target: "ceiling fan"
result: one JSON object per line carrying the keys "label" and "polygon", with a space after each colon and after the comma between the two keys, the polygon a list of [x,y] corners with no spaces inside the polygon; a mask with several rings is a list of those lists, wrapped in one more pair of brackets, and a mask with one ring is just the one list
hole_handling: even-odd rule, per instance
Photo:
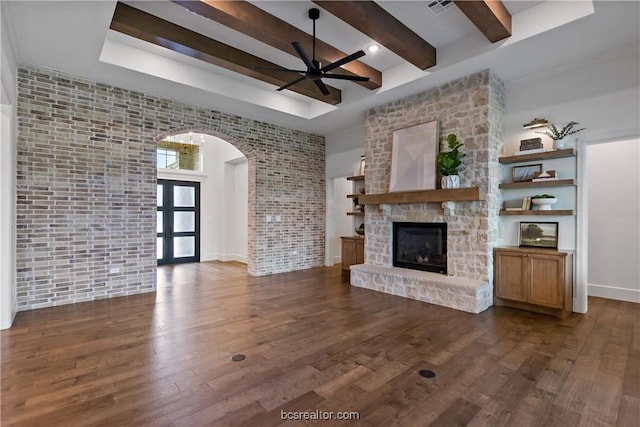
{"label": "ceiling fan", "polygon": [[326,85],[321,80],[325,78],[358,81],[369,81],[370,77],[364,77],[351,75],[328,73],[330,71],[365,55],[364,51],[360,50],[339,60],[322,67],[319,61],[315,59],[316,51],[316,36],[315,25],[316,21],[319,17],[319,9],[315,8],[311,8],[308,13],[309,18],[313,21],[313,33],[312,58],[310,59],[298,41],[291,44],[307,67],[307,70],[297,70],[280,67],[252,67],[255,69],[265,69],[277,71],[290,72],[301,74],[300,77],[278,88],[277,91],[281,91],[306,79],[312,80],[321,92],[325,95],[329,95],[329,90]]}

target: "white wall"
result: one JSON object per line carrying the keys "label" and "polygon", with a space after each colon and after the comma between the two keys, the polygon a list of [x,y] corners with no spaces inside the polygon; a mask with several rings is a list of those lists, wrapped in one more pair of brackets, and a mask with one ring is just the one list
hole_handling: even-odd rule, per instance
{"label": "white wall", "polygon": [[0,329],[5,329],[11,327],[16,311],[16,300],[15,227],[15,214],[16,198],[15,194],[16,158],[16,134],[15,130],[16,118],[15,104],[17,91],[16,82],[16,62],[10,40],[2,21],[1,4],[0,2],[0,100],[1,111],[0,122]]}
{"label": "white wall", "polygon": [[588,219],[588,287],[589,295],[601,296],[640,303],[640,139],[587,145]]}
{"label": "white wall", "polygon": [[344,177],[337,177],[327,181],[329,187],[328,192],[327,205],[332,207],[327,210],[327,236],[328,234],[327,246],[330,251],[331,257],[331,263],[326,265],[332,265],[336,263],[341,263],[341,241],[340,236],[351,236],[355,234],[354,217],[346,215],[346,212],[353,211],[353,201],[345,196],[353,193],[353,184]]}
{"label": "white wall", "polygon": [[220,252],[219,259],[225,261],[236,261],[247,263],[248,243],[248,161],[244,156],[225,163],[225,205],[223,206],[224,216],[224,228],[225,238],[223,244],[223,248]]}
{"label": "white wall", "polygon": [[346,215],[347,211],[351,210],[352,202],[346,198],[346,194],[352,193],[352,183],[343,178],[358,174],[361,157],[364,153],[364,119],[353,127],[325,135],[326,151],[326,181],[327,185],[326,194],[326,244],[325,265],[330,266],[341,261],[341,243],[340,236],[355,234],[353,225],[354,221],[352,217]]}
{"label": "white wall", "polygon": [[[214,138],[202,144],[203,172],[207,178],[201,184],[201,261],[216,260],[234,260],[246,262],[248,253],[246,241],[248,233],[247,225],[248,179],[247,162],[242,153],[230,144],[218,138]],[[238,205],[243,205],[243,209],[236,211]]]}

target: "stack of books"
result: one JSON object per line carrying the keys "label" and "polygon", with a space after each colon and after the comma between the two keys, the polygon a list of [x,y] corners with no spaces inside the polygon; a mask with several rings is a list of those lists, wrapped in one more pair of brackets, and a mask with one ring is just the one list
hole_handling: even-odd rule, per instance
{"label": "stack of books", "polygon": [[522,201],[522,205],[518,207],[505,207],[506,212],[507,211],[522,211],[531,210],[531,197],[529,196],[525,196]]}

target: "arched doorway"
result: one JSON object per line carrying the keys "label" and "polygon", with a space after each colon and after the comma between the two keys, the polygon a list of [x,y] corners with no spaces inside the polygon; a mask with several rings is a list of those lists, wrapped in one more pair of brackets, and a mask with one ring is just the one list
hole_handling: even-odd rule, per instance
{"label": "arched doorway", "polygon": [[[207,261],[231,261],[248,262],[248,237],[249,165],[247,157],[233,145],[220,137],[203,132],[179,130],[159,139],[156,156],[158,179],[157,257],[160,264],[180,262]],[[177,205],[175,197],[181,197]]]}

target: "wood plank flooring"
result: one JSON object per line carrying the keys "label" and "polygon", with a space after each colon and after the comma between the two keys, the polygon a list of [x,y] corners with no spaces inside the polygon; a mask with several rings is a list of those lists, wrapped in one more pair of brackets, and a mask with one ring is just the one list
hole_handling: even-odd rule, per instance
{"label": "wood plank flooring", "polygon": [[[209,262],[158,268],[158,293],[118,298],[18,313],[13,329],[1,332],[1,426],[264,426],[293,425],[434,426],[635,426],[640,418],[640,305],[590,297],[590,313],[562,319],[496,306],[476,315],[350,286],[338,266],[256,278],[248,275],[242,264]],[[303,417],[306,410],[308,417],[345,415],[356,420],[282,420],[282,415]],[[436,378],[424,378],[417,373],[423,369],[433,370]],[[245,361],[232,362],[229,356],[239,353],[246,355]]]}

